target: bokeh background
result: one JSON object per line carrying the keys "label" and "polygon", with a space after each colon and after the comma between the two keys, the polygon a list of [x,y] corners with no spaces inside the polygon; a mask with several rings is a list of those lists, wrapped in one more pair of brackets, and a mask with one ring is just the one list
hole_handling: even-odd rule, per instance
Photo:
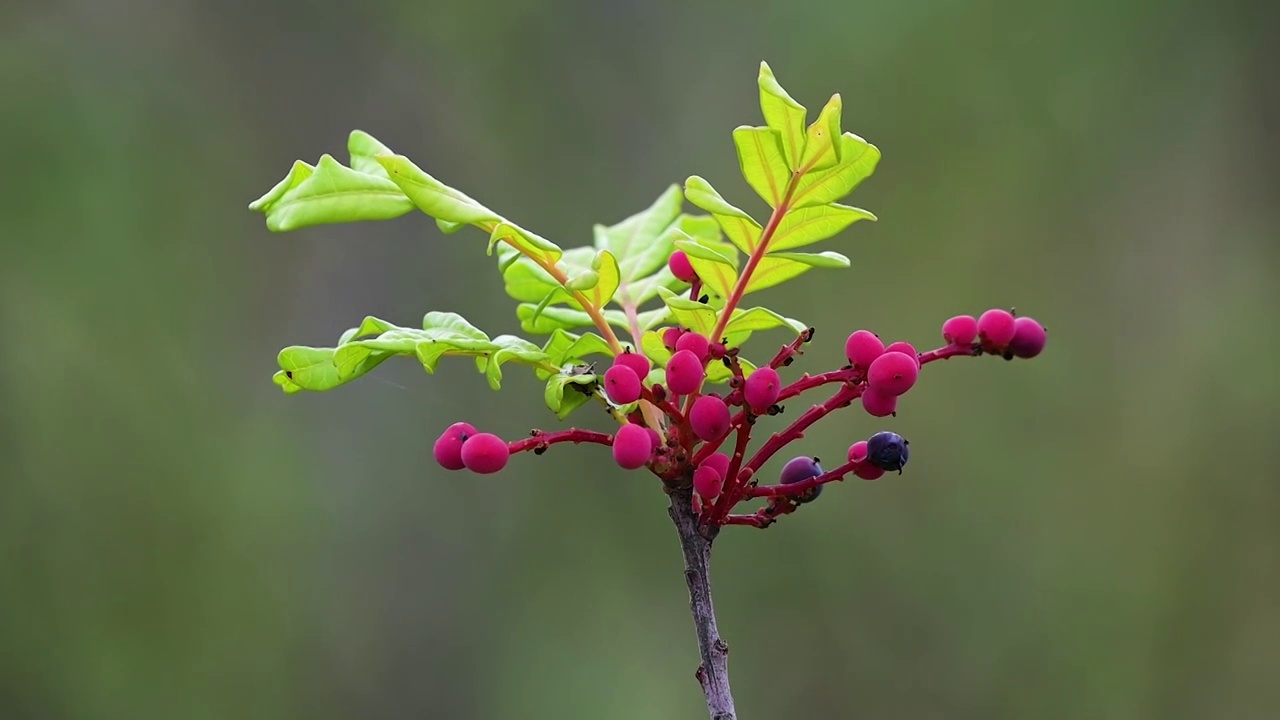
{"label": "bokeh background", "polygon": [[[430,462],[430,441],[459,418],[509,436],[554,425],[531,376],[513,367],[504,393],[494,396],[468,362],[446,363],[436,377],[403,360],[337,392],[286,397],[269,382],[279,346],[329,343],[368,313],[411,325],[428,309],[458,310],[494,335],[518,327],[478,232],[443,237],[426,217],[272,235],[246,206],[300,159],[344,153],[347,131],[361,127],[446,181],[565,246],[588,242],[593,222],[617,222],[693,172],[709,178],[733,203],[763,210],[738,173],[729,130],[760,122],[754,78],[761,58],[813,113],[833,90],[844,94],[844,126],[882,147],[881,169],[848,200],[879,214],[829,243],[856,263],[763,294],[759,300],[819,328],[801,371],[837,362],[844,335],[859,326],[928,346],[948,315],[1014,305],[1050,327],[1049,352],[1034,362],[955,361],[931,368],[896,418],[877,422],[853,411],[809,434],[800,452],[840,456],[849,442],[888,427],[912,439],[913,463],[902,478],[842,486],[766,533],[741,528],[721,536],[713,579],[743,718],[1275,718],[1280,713],[1280,458],[1278,116],[1273,4],[1092,0],[727,4],[670,2],[454,3],[377,0],[357,6],[284,1],[55,0],[0,9],[0,323],[0,716],[11,720],[377,718],[705,718],[678,548],[655,481],[621,471],[590,447],[515,460],[499,477],[444,473]],[[762,355],[787,338],[774,333],[753,342]]]}

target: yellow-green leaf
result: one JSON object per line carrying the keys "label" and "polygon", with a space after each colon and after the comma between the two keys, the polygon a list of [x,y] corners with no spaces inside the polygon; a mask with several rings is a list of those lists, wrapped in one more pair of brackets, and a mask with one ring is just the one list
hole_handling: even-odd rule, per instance
{"label": "yellow-green leaf", "polygon": [[314,169],[304,163],[295,163],[288,176],[250,206],[254,210],[265,212],[267,228],[274,232],[285,232],[317,225],[391,219],[411,211],[413,205],[397,185],[386,178],[357,171],[343,165],[330,155],[324,154]]}
{"label": "yellow-green leaf", "polygon": [[766,124],[779,134],[784,157],[790,170],[794,170],[800,167],[799,163],[805,147],[805,134],[804,125],[807,113],[805,108],[791,97],[778,81],[767,63],[761,62],[758,80],[761,108]]}
{"label": "yellow-green leaf", "polygon": [[[727,298],[737,282],[736,262],[715,249],[690,239],[676,241],[675,246],[685,252],[691,265],[705,286],[720,296]],[[732,250],[731,246],[725,245],[724,247]]]}
{"label": "yellow-green leaf", "polygon": [[778,133],[767,127],[743,127],[733,130],[733,137],[737,150],[741,172],[748,183],[771,207],[775,207],[781,202],[792,174],[784,157]]}
{"label": "yellow-green leaf", "polygon": [[745,212],[730,204],[704,179],[698,176],[691,176],[686,180],[685,195],[690,203],[711,214],[732,243],[745,254],[751,254],[758,244],[762,230],[761,226]]}
{"label": "yellow-green leaf", "polygon": [[837,201],[848,194],[860,183],[873,173],[880,158],[880,150],[852,133],[844,133],[840,138],[840,163],[826,170],[806,174],[800,178],[792,198],[792,207],[797,209],[828,204]]}
{"label": "yellow-green leaf", "polygon": [[473,224],[488,230],[487,224],[500,222],[502,218],[462,192],[442,183],[423,171],[404,155],[380,155],[375,158],[387,172],[391,179],[421,211],[432,217],[452,223]]}
{"label": "yellow-green leaf", "polygon": [[863,209],[833,203],[824,205],[801,208],[787,213],[780,223],[769,245],[770,252],[800,247],[832,237],[854,222],[864,219],[875,221],[876,217],[871,213]]}
{"label": "yellow-green leaf", "polygon": [[833,167],[839,163],[840,147],[839,139],[841,135],[840,125],[842,104],[841,97],[838,93],[832,96],[815,121],[807,130],[807,137],[804,154],[800,162],[800,167],[805,173],[821,171]]}
{"label": "yellow-green leaf", "polygon": [[815,267],[828,268],[846,268],[850,266],[849,258],[833,251],[813,254],[805,253],[769,253],[763,257],[752,275],[745,292],[754,292],[774,286],[791,279]]}
{"label": "yellow-green leaf", "polygon": [[515,249],[524,255],[545,264],[552,265],[562,257],[563,253],[560,247],[554,243],[532,232],[506,221],[501,221],[494,228],[490,237],[488,252],[491,256],[496,245],[503,243]]}

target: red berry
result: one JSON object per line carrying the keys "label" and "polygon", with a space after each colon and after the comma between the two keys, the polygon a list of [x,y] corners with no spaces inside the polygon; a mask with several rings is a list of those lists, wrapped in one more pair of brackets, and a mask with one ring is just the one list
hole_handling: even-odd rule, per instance
{"label": "red berry", "polygon": [[476,428],[468,423],[458,422],[449,426],[434,443],[433,454],[435,461],[447,470],[460,470],[465,467],[461,453],[463,444],[469,437],[474,436],[477,432]]}
{"label": "red berry", "polygon": [[885,395],[877,392],[873,389],[869,388],[862,393],[862,401],[864,410],[874,417],[886,417],[891,415],[896,411],[897,397],[890,395]]}
{"label": "red berry", "polygon": [[874,480],[878,479],[884,475],[886,471],[869,463],[865,463],[857,467],[854,472],[856,476],[865,480]]}
{"label": "red berry", "polygon": [[1000,309],[993,309],[985,312],[978,318],[978,325],[979,335],[987,346],[995,350],[1004,349],[1012,339],[1016,330],[1014,316],[1007,311]]}
{"label": "red berry", "polygon": [[719,495],[723,485],[723,476],[716,468],[705,463],[695,470],[693,476],[693,485],[696,492],[706,501],[710,501]]}
{"label": "red berry", "polygon": [[651,364],[648,358],[643,354],[632,352],[625,352],[615,357],[614,362],[614,366],[621,365],[628,367],[642,380],[646,378],[651,369]]}
{"label": "red berry", "polygon": [[461,459],[467,469],[479,474],[490,474],[495,473],[503,469],[509,460],[509,451],[507,443],[495,435],[488,433],[478,433],[470,437],[463,445],[461,451]]}
{"label": "red berry", "polygon": [[628,366],[619,364],[610,368],[604,375],[604,385],[607,396],[615,403],[622,405],[634,402],[640,397],[642,387],[640,379],[634,371]]}
{"label": "red berry", "polygon": [[668,362],[666,369],[666,378],[667,388],[674,394],[683,395],[691,393],[697,390],[705,377],[705,373],[701,359],[689,350],[681,350],[676,352]]}
{"label": "red berry", "polygon": [[683,334],[678,340],[675,347],[677,351],[684,350],[689,350],[700,359],[704,358],[708,355],[709,347],[709,342],[706,337],[698,333],[690,331]]}
{"label": "red berry", "polygon": [[847,458],[851,462],[861,463],[868,457],[868,443],[865,441],[857,441],[849,447]]}
{"label": "red berry", "polygon": [[868,330],[858,330],[851,334],[845,343],[846,357],[855,368],[866,369],[878,357],[884,352],[884,345],[878,336]]}
{"label": "red berry", "polygon": [[679,339],[686,331],[679,327],[670,327],[663,330],[662,338],[664,346],[670,351],[674,352]]}
{"label": "red berry", "polygon": [[1031,358],[1041,354],[1047,342],[1047,334],[1044,328],[1036,321],[1030,317],[1020,316],[1015,319],[1015,334],[1008,344],[1009,351],[1015,356],[1021,358]]}
{"label": "red berry", "polygon": [[942,334],[944,341],[950,344],[963,345],[970,345],[978,335],[978,321],[970,315],[959,315],[949,319],[942,325]]}
{"label": "red berry", "polygon": [[629,424],[619,428],[613,437],[612,452],[615,462],[624,469],[633,470],[643,467],[649,460],[654,448],[652,437],[646,427],[639,425]]}
{"label": "red berry", "polygon": [[916,360],[918,367],[919,363],[919,355],[914,346],[907,342],[899,341],[886,346],[885,353],[895,352],[906,355]]}
{"label": "red berry", "polygon": [[713,453],[704,460],[702,465],[715,467],[722,477],[727,476],[730,463],[730,457],[722,453]]}
{"label": "red berry", "polygon": [[781,388],[781,381],[778,373],[770,367],[762,367],[757,369],[746,378],[742,395],[751,409],[763,412],[777,401]]}
{"label": "red berry", "polygon": [[704,395],[697,399],[690,410],[689,419],[691,427],[696,435],[702,440],[710,442],[721,439],[728,433],[730,424],[730,413],[728,407],[722,399],[713,395]]}
{"label": "red berry", "polygon": [[675,277],[680,280],[687,283],[692,283],[698,279],[697,274],[684,251],[676,250],[671,254],[668,264],[669,268]]}
{"label": "red berry", "polygon": [[867,373],[867,380],[870,391],[886,396],[898,396],[907,392],[917,380],[920,369],[915,355],[908,355],[898,352],[887,352],[873,361]]}

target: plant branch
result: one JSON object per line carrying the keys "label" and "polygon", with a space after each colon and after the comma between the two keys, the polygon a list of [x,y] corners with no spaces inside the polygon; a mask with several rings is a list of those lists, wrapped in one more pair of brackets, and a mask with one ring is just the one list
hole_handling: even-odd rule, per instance
{"label": "plant branch", "polygon": [[542,454],[551,444],[570,442],[575,444],[592,443],[608,446],[612,444],[612,436],[601,432],[575,428],[561,431],[547,432],[536,430],[532,432],[531,437],[517,441],[509,442],[508,449],[510,454],[532,450],[537,454]]}
{"label": "plant branch", "polygon": [[696,676],[703,690],[711,720],[737,720],[729,682],[728,669],[728,647],[719,634],[712,599],[710,575],[711,550],[716,528],[707,528],[704,536],[692,506],[692,488],[687,486],[671,490],[669,514],[678,532],[685,563],[684,571],[701,661]]}

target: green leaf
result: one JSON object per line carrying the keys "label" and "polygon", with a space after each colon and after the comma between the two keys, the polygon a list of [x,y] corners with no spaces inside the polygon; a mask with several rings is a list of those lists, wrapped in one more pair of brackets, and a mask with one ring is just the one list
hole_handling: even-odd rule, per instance
{"label": "green leaf", "polygon": [[[535,319],[534,314],[537,307],[534,303],[523,303],[517,306],[517,315],[525,332],[536,334],[549,334],[558,329],[566,330],[581,327],[594,326],[594,320],[584,311],[569,307],[553,306],[546,307]],[[610,325],[624,329],[628,327],[626,315],[622,312],[615,310],[606,310],[602,313]]]}
{"label": "green leaf", "polygon": [[435,221],[439,229],[445,234],[453,234],[467,225],[465,223],[453,222],[442,220],[437,218]]}
{"label": "green leaf", "polygon": [[484,373],[491,389],[499,390],[502,376],[501,366],[509,362],[519,362],[536,368],[549,363],[548,355],[531,342],[513,335],[501,335],[494,338],[492,342],[498,349],[490,355],[477,357],[477,368]]}
{"label": "green leaf", "polygon": [[854,222],[864,219],[875,221],[876,217],[868,211],[854,207],[832,203],[790,211],[784,216],[769,245],[770,252],[800,247],[829,238],[837,234]]}
{"label": "green leaf", "polygon": [[691,176],[686,180],[685,193],[689,202],[712,215],[730,241],[745,254],[751,254],[759,242],[762,231],[761,226],[745,212],[725,201],[713,187],[704,179],[698,176]]}
{"label": "green leaf", "polygon": [[762,258],[745,290],[746,294],[769,288],[794,278],[815,267],[834,268],[846,268],[850,266],[850,260],[846,256],[833,252],[825,252],[816,254],[802,253],[769,253]]}
{"label": "green leaf", "polygon": [[[721,362],[713,362],[707,365],[707,382],[714,384],[722,384],[727,382],[734,376],[731,368],[727,367]],[[751,372],[755,370],[755,366],[743,358],[739,357],[739,362],[743,370],[744,376],[749,376]]]}
{"label": "green leaf", "polygon": [[841,97],[838,93],[832,96],[815,121],[807,130],[807,139],[804,154],[800,164],[802,170],[807,173],[820,171],[836,166],[839,162],[840,149],[839,139],[841,135],[840,125],[842,104]]}
{"label": "green leaf", "polygon": [[567,361],[580,360],[589,356],[598,354],[613,357],[614,353],[605,339],[596,334],[589,332],[583,334],[570,344],[556,362],[562,364]]}
{"label": "green leaf", "polygon": [[682,214],[669,229],[673,231],[682,231],[695,239],[716,242],[721,239],[721,230],[719,224],[714,217],[702,215],[694,215]]}
{"label": "green leaf", "polygon": [[[667,322],[671,315],[670,309],[664,305],[664,306],[648,311],[638,313],[637,318],[639,327],[642,331],[651,329],[663,323]],[[609,317],[608,312],[605,317]]]}
{"label": "green leaf", "polygon": [[554,265],[563,255],[561,248],[552,242],[520,227],[506,221],[500,221],[492,231],[488,248],[488,254],[493,255],[495,245],[503,243],[511,247],[532,260],[549,265]]}
{"label": "green leaf", "polygon": [[591,270],[598,275],[598,281],[590,288],[581,292],[595,308],[603,308],[612,300],[621,283],[621,276],[619,264],[613,253],[607,250],[600,250],[593,261]]}
{"label": "green leaf", "polygon": [[656,273],[633,283],[628,287],[628,296],[637,307],[658,296],[660,287],[674,291],[685,284],[674,276],[669,269],[664,267]]}
{"label": "green leaf", "polygon": [[623,282],[630,282],[650,274],[664,265],[671,251],[669,241],[662,243],[664,231],[675,222],[680,215],[683,198],[679,186],[671,184],[650,207],[610,227],[597,227],[595,244],[598,249],[609,250],[615,258],[620,269],[620,275]]}
{"label": "green leaf", "polygon": [[668,290],[663,290],[659,292],[664,303],[670,310],[672,315],[681,326],[708,336],[713,331],[717,321],[717,313],[715,309],[708,305],[679,296]]}
{"label": "green leaf", "polygon": [[372,316],[366,316],[359,326],[350,329],[344,332],[340,337],[338,344],[342,345],[352,340],[371,335],[375,335],[398,328],[393,324]]}
{"label": "green leaf", "polygon": [[285,232],[316,225],[391,219],[403,215],[412,209],[412,204],[394,183],[385,178],[360,172],[342,165],[330,155],[324,154],[315,168],[299,161],[295,163],[287,177],[249,206],[252,210],[265,212],[267,228],[274,232]]}
{"label": "green leaf", "polygon": [[725,335],[743,332],[752,332],[780,327],[788,327],[798,334],[807,330],[807,325],[797,320],[787,318],[775,312],[762,307],[755,307],[736,312],[725,328]]}
{"label": "green leaf", "polygon": [[844,133],[840,138],[840,163],[826,170],[806,174],[800,178],[792,198],[792,207],[796,209],[823,205],[837,201],[847,195],[860,183],[873,173],[880,158],[880,150],[852,133]]}
{"label": "green leaf", "polygon": [[460,191],[445,185],[423,171],[406,157],[399,155],[380,155],[375,158],[387,172],[392,180],[418,209],[430,216],[447,222],[476,225],[486,230],[490,229],[487,225],[503,221],[501,217]]}
{"label": "green leaf", "polygon": [[675,245],[686,253],[691,265],[706,287],[722,297],[729,297],[738,279],[736,268],[736,253],[731,246],[725,246],[733,255],[733,260],[714,249],[691,239],[676,241]]}
{"label": "green leaf", "polygon": [[799,166],[799,160],[805,148],[805,131],[806,109],[791,97],[780,85],[767,63],[761,62],[758,80],[762,112],[767,125],[780,136],[783,153],[789,169],[796,170]]}
{"label": "green leaf", "polygon": [[544,391],[544,400],[549,409],[555,412],[561,420],[575,409],[589,401],[594,393],[597,379],[593,374],[578,373],[571,369],[551,376],[547,381]]}
{"label": "green leaf", "polygon": [[571,278],[566,282],[564,287],[571,291],[585,291],[593,289],[599,284],[600,278],[599,273],[593,270],[586,270],[576,276]]}
{"label": "green leaf", "polygon": [[389,175],[383,167],[377,162],[376,157],[380,155],[393,155],[393,151],[369,134],[359,130],[354,130],[349,134],[348,145],[351,168],[359,172],[390,179]]}
{"label": "green leaf", "polygon": [[333,389],[366,373],[392,355],[388,353],[369,353],[361,363],[345,376],[340,376],[334,361],[335,349],[297,346],[283,348],[278,355],[278,364],[286,382],[276,381],[287,392],[291,393],[299,390],[322,391]]}
{"label": "green leaf", "polygon": [[488,340],[488,336],[469,322],[459,314],[451,312],[433,311],[425,314],[423,320],[423,329],[431,339],[446,339],[456,337],[480,340]]}
{"label": "green leaf", "polygon": [[781,201],[792,175],[783,154],[778,133],[766,127],[743,127],[733,130],[733,137],[737,150],[741,171],[748,184],[772,207],[776,207]]}
{"label": "green leaf", "polygon": [[641,341],[641,349],[647,358],[657,367],[664,367],[671,357],[673,353],[667,349],[662,340],[662,333],[654,331],[650,331],[642,334]]}

